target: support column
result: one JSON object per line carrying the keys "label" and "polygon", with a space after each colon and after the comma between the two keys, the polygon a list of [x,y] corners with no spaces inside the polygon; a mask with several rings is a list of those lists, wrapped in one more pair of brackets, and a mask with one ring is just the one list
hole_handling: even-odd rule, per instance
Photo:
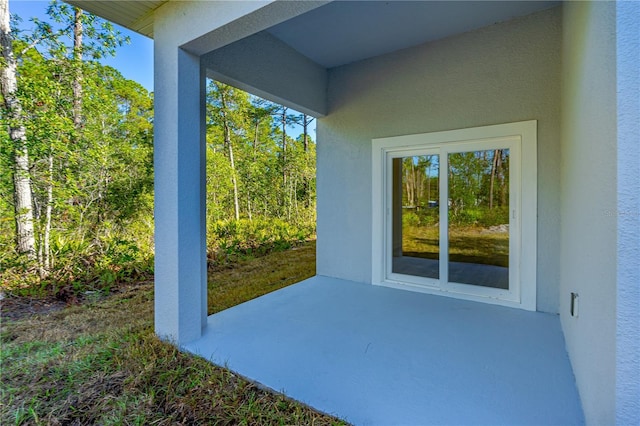
{"label": "support column", "polygon": [[154,80],[155,102],[154,133],[155,211],[155,330],[157,335],[180,345],[199,338],[206,324],[207,312],[206,241],[205,118],[205,74],[199,57],[189,54],[158,34],[155,44]]}
{"label": "support column", "polygon": [[616,3],[617,123],[617,224],[617,303],[615,311],[617,315],[616,340],[616,423],[621,425],[626,424],[640,424],[640,167],[640,31],[638,24],[640,17],[640,4],[632,1],[621,1]]}

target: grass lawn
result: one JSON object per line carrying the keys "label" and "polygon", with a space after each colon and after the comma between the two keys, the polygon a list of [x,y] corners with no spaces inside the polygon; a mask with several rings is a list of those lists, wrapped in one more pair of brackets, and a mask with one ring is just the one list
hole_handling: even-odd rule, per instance
{"label": "grass lawn", "polygon": [[[147,282],[128,286],[112,296],[42,314],[33,314],[17,319],[9,319],[12,308],[28,301],[4,300],[2,309],[1,344],[0,424],[110,424],[167,425],[171,424],[264,425],[324,425],[345,424],[339,420],[320,413],[278,394],[261,389],[226,370],[212,365],[203,359],[179,352],[171,345],[158,340],[153,333],[153,283]],[[284,252],[277,252],[254,260],[242,260],[218,270],[211,270],[209,276],[209,312],[213,313],[309,277],[315,274],[315,243],[309,243]]]}
{"label": "grass lawn", "polygon": [[[462,262],[494,265],[507,267],[509,245],[508,232],[495,232],[479,227],[452,227],[449,231],[449,260],[455,262]],[[438,259],[439,247],[439,232],[437,226],[405,226],[403,228],[403,252],[406,256]]]}

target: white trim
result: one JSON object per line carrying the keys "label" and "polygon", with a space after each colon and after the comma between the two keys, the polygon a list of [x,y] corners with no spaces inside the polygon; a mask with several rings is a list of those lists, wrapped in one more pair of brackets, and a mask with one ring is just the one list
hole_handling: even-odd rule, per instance
{"label": "white trim", "polygon": [[[537,218],[537,120],[432,133],[400,136],[372,140],[372,176],[373,180],[372,207],[372,284],[490,303],[530,310],[536,310]],[[431,149],[437,149],[440,155],[440,185],[447,185],[446,171],[442,164],[446,164],[446,156],[450,153],[492,148],[497,146],[510,149],[510,157],[513,165],[510,169],[510,208],[511,220],[509,244],[511,253],[517,254],[518,262],[510,262],[509,274],[510,290],[503,290],[448,282],[447,262],[440,262],[440,276],[438,280],[391,273],[386,248],[390,243],[389,227],[387,223],[390,182],[387,175],[391,158],[414,155],[418,151],[422,154]],[[447,202],[440,202],[440,235],[447,232]],[[440,246],[440,253],[447,253],[446,239],[440,239],[446,242]],[[447,192],[440,190],[441,197]],[[473,295],[468,291],[473,286]]]}

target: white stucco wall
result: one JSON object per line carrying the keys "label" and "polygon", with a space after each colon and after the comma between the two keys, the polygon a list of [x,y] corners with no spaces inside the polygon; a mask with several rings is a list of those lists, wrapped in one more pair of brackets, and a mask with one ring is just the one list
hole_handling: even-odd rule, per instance
{"label": "white stucco wall", "polygon": [[364,282],[371,282],[371,139],[405,134],[422,133],[527,120],[538,119],[538,311],[558,312],[560,206],[560,123],[561,9],[557,8],[431,43],[329,70],[328,116],[318,121],[317,174],[318,204],[317,274]]}
{"label": "white stucco wall", "polygon": [[[615,424],[616,328],[616,191],[617,150],[616,135],[616,69],[615,2],[567,2],[563,14],[563,79],[561,176],[562,188],[561,196],[562,204],[560,313],[568,352],[570,356],[588,425]],[[570,292],[579,293],[579,314],[577,318],[570,316]]]}
{"label": "white stucco wall", "polygon": [[640,26],[640,2],[618,2],[616,6],[617,94],[618,186],[617,214],[618,224],[617,281],[618,285],[617,302],[617,333],[616,360],[617,364],[616,385],[616,421],[618,425],[631,424],[640,425]]}

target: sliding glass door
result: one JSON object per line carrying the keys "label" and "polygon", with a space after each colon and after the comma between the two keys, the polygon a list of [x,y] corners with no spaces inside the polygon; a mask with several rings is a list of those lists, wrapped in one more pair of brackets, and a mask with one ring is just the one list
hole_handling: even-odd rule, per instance
{"label": "sliding glass door", "polygon": [[527,121],[438,132],[387,137],[372,140],[372,246],[371,259],[373,284],[531,310],[536,310],[537,232],[537,121]]}
{"label": "sliding glass door", "polygon": [[518,162],[511,161],[514,155],[519,158],[519,148],[516,140],[499,139],[431,145],[409,149],[389,150],[386,155],[387,179],[387,279],[401,283],[454,293],[508,300],[518,298],[517,271],[519,252],[517,244],[519,232],[519,208],[518,199],[519,177]]}

